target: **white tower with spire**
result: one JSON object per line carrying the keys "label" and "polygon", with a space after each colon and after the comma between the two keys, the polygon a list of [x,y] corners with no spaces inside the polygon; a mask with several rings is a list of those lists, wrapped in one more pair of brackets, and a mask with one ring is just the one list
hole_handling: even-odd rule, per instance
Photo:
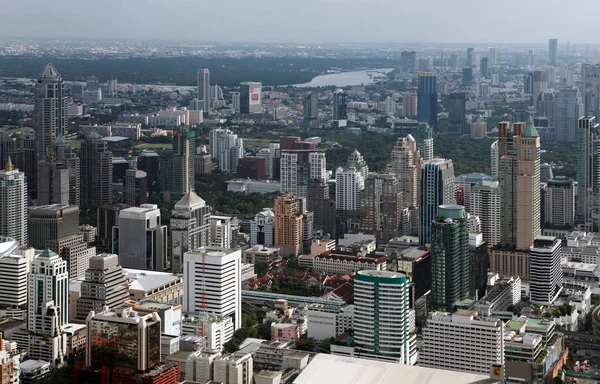
{"label": "white tower with spire", "polygon": [[66,136],[68,123],[67,116],[67,99],[65,95],[63,81],[60,75],[50,61],[48,63],[35,85],[34,121],[36,138],[36,148],[38,158],[42,158],[53,152],[53,145],[58,135]]}

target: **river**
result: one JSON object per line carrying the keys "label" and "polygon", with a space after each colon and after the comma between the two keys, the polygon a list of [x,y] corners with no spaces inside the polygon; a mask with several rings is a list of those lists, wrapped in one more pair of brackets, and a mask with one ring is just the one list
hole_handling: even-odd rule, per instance
{"label": "river", "polygon": [[[292,85],[295,87],[316,87],[331,86],[342,87],[360,85],[374,84],[375,80],[374,77],[380,77],[392,71],[394,68],[384,68],[380,69],[367,70],[343,72],[330,74],[320,75],[314,78],[309,83],[298,84]],[[372,78],[369,74],[375,75]]]}

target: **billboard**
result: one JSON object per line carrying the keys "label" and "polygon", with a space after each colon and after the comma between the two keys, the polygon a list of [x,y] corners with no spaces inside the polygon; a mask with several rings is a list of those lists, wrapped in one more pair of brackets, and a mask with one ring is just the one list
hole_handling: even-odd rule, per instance
{"label": "billboard", "polygon": [[252,105],[260,105],[261,103],[261,87],[259,86],[250,86],[249,89],[249,104]]}

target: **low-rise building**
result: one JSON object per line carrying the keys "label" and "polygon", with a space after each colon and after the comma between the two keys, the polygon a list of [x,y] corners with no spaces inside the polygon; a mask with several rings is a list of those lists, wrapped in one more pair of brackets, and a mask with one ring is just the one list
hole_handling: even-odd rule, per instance
{"label": "low-rise building", "polygon": [[129,293],[130,299],[137,301],[148,300],[167,303],[182,304],[183,300],[183,279],[176,275],[167,272],[163,272],[147,270],[123,269],[123,273],[127,280],[127,289]]}
{"label": "low-rise building", "polygon": [[258,262],[263,262],[271,265],[280,262],[282,259],[279,247],[269,247],[257,245],[243,251],[245,263],[254,264]]}
{"label": "low-rise building", "polygon": [[354,305],[317,304],[315,303],[308,306],[308,324],[307,337],[319,341],[339,336],[353,329],[354,315]]}
{"label": "low-rise building", "polygon": [[473,309],[483,316],[490,316],[495,312],[500,312],[507,311],[513,306],[521,301],[521,280],[518,276],[507,278],[499,278],[498,274],[494,274],[488,278],[488,286],[486,295],[479,300],[475,302]]}
{"label": "low-rise building", "polygon": [[308,255],[302,255],[298,257],[300,265],[313,269],[317,272],[321,272],[331,274],[352,274],[362,270],[386,270],[386,262],[388,257],[383,253],[371,253],[363,255],[356,251],[335,251],[331,250],[314,256]]}

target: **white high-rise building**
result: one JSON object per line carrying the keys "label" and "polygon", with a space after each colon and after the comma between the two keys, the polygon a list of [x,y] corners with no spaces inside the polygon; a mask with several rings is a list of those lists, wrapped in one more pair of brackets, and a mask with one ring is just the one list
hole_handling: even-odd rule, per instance
{"label": "white high-rise building", "polygon": [[583,100],[580,92],[578,88],[565,88],[560,90],[556,98],[556,109],[555,113],[556,117],[556,141],[564,143],[577,143],[577,137],[578,119],[583,115],[584,111]]}
{"label": "white high-rise building", "polygon": [[281,153],[280,167],[281,193],[287,193],[291,194],[295,197],[307,197],[308,180],[318,180],[325,181],[327,176],[326,167],[326,160],[324,152],[317,152],[301,150],[290,150]]}
{"label": "white high-rise building", "polygon": [[355,212],[359,210],[360,206],[360,192],[365,188],[365,180],[362,174],[355,167],[339,167],[336,171],[336,208],[338,211]]}
{"label": "white high-rise building", "polygon": [[356,170],[360,172],[364,179],[366,179],[368,175],[369,171],[368,165],[359,151],[355,149],[348,158],[346,165],[348,167],[352,167],[356,168]]}
{"label": "white high-rise building", "polygon": [[244,156],[243,138],[238,138],[238,135],[227,129],[219,129],[221,128],[211,130],[209,136],[209,142],[212,158],[218,160],[219,164],[219,170],[228,173],[235,173],[237,167],[238,159]]}
{"label": "white high-rise building", "polygon": [[559,228],[571,228],[574,226],[575,212],[575,197],[573,180],[563,176],[556,176],[548,181],[545,197],[545,216],[545,223],[541,223],[545,226],[549,226]]}
{"label": "white high-rise building", "polygon": [[370,271],[359,271],[355,280],[354,295],[354,338],[361,358],[390,361],[403,364],[414,365],[417,359],[416,344],[416,336],[413,332],[414,324],[414,313],[409,310],[408,279],[404,274],[396,272],[368,270]]}
{"label": "white high-rise building", "polygon": [[251,224],[251,246],[259,245],[270,246],[274,244],[274,238],[275,216],[273,208],[266,208],[255,216],[255,217]]}
{"label": "white high-rise building", "polygon": [[67,263],[54,252],[49,250],[45,250],[38,255],[36,259],[32,261],[28,281],[28,330],[35,332],[45,329],[47,325],[40,321],[38,314],[48,301],[52,301],[58,310],[58,314],[59,328],[68,322],[68,318],[69,300],[68,296],[69,286],[69,277],[67,269]]}
{"label": "white high-rise building", "polygon": [[492,143],[490,150],[491,160],[491,175],[495,177],[498,177],[499,173],[499,159],[498,144],[498,140],[497,140]]}
{"label": "white high-rise building", "polygon": [[410,134],[405,137],[398,139],[391,153],[391,162],[388,167],[388,172],[394,174],[397,178],[400,184],[404,197],[403,207],[409,208],[411,207],[415,208],[418,206],[419,190],[419,178],[423,162],[421,158],[419,149],[417,147],[415,139]]}
{"label": "white high-rise building", "polygon": [[211,220],[210,239],[209,246],[216,247],[227,248],[231,247],[232,241],[232,230],[231,217],[225,216],[218,216],[212,215],[210,219]]}
{"label": "white high-rise building", "polygon": [[496,65],[497,63],[497,48],[495,47],[490,47],[489,50],[489,65]]}
{"label": "white high-rise building", "polygon": [[532,303],[543,305],[551,305],[558,297],[562,289],[561,248],[561,240],[552,236],[537,236],[530,248],[530,299]]}
{"label": "white high-rise building", "polygon": [[176,203],[172,213],[170,222],[172,251],[171,254],[171,271],[174,273],[182,273],[183,269],[183,255],[190,250],[209,245],[210,240],[211,208],[206,205],[205,201],[193,192],[188,192],[183,198]]}
{"label": "white high-rise building", "polygon": [[478,216],[481,221],[481,232],[484,240],[490,247],[496,245],[500,240],[500,191],[498,185],[498,181],[484,180],[481,182],[471,187],[469,200],[470,212],[473,215]]}
{"label": "white high-rise building", "polygon": [[240,112],[240,92],[231,92],[232,98],[232,108],[235,114]]}
{"label": "white high-rise building", "polygon": [[27,246],[28,242],[27,221],[27,208],[28,204],[27,187],[27,181],[24,173],[14,168],[10,156],[4,168],[0,173],[0,236],[11,237],[18,241],[21,246]]}
{"label": "white high-rise building", "polygon": [[444,312],[431,312],[427,321],[427,326],[423,328],[423,345],[419,352],[418,365],[426,367],[455,371],[489,374],[492,364],[504,365],[504,324],[500,319],[483,317],[479,316],[476,311],[459,310],[452,314]]}
{"label": "white high-rise building", "polygon": [[0,240],[0,306],[7,307],[21,307],[27,305],[27,281],[30,268],[30,264],[34,257],[35,250],[32,248],[19,248],[19,244],[15,239],[3,237]]}
{"label": "white high-rise building", "polygon": [[210,79],[210,73],[208,69],[204,68],[198,70],[197,77],[197,99],[203,101],[203,112],[206,113],[210,112]]}
{"label": "white high-rise building", "polygon": [[[241,309],[241,250],[212,247],[205,247],[184,254],[184,298],[183,309],[185,313],[196,314],[201,313],[228,316],[233,319],[234,329],[240,329],[242,316]],[[232,334],[228,334],[222,342],[226,342],[231,338]]]}

